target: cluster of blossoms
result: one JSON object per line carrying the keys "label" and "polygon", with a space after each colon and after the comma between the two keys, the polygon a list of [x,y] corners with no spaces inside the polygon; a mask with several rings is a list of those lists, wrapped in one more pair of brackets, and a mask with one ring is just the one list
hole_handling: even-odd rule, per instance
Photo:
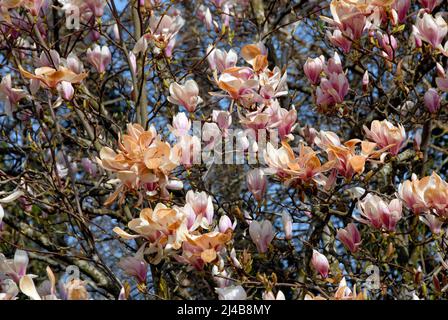
{"label": "cluster of blossoms", "polygon": [[441,178],[437,173],[433,172],[432,175],[419,179],[413,173],[411,180],[404,181],[398,188],[398,194],[408,208],[415,214],[422,215],[421,220],[430,227],[431,231],[436,234],[440,233],[442,224],[448,219],[448,183]]}
{"label": "cluster of blossoms", "polygon": [[[59,53],[53,49],[48,52],[42,52],[39,58],[35,60],[36,69],[32,73],[25,70],[20,66],[18,66],[23,77],[30,80],[30,91],[33,95],[37,93],[41,87],[55,93],[65,100],[72,100],[75,93],[75,89],[73,85],[81,83],[88,75],[84,70],[84,66],[80,59],[74,53],[70,53],[66,59],[60,57]],[[24,98],[28,96],[24,90],[12,87],[11,78],[11,74],[4,76],[0,84],[0,99],[5,102],[7,114],[11,117],[15,106]],[[98,72],[103,73],[108,65],[111,63],[111,54],[107,46],[101,47],[95,45],[94,50],[88,49],[87,54],[87,60],[95,67]]]}
{"label": "cluster of blossoms", "polygon": [[[179,261],[191,265],[197,269],[202,269],[205,264],[217,262],[219,254],[224,249],[226,244],[232,239],[232,233],[236,226],[236,222],[232,223],[228,216],[221,216],[218,223],[214,223],[214,211],[212,198],[204,192],[196,192],[189,190],[186,196],[186,204],[182,207],[174,206],[170,208],[161,203],[157,204],[154,209],[146,208],[141,211],[139,218],[131,220],[128,225],[129,229],[138,234],[132,235],[117,227],[113,230],[124,239],[144,238],[146,240],[144,254],[156,254],[150,261],[156,265],[165,257],[171,255]],[[183,251],[180,255],[179,250]]]}
{"label": "cluster of blossoms", "polygon": [[[304,66],[304,73],[312,84],[317,87],[316,92],[316,103],[320,108],[324,112],[329,110],[329,108],[342,103],[349,90],[349,83],[345,73],[344,73],[341,60],[336,51],[333,58],[330,58],[327,64],[323,56],[321,56],[313,59],[309,57]],[[322,72],[325,75],[322,77]]]}
{"label": "cluster of blossoms", "polygon": [[120,184],[116,191],[112,194],[106,202],[106,204],[112,203],[121,194],[120,203],[124,202],[124,197],[127,191],[136,191],[139,195],[139,201],[142,201],[145,194],[152,196],[159,194],[164,198],[169,197],[168,189],[178,190],[184,188],[181,181],[171,179],[170,174],[179,165],[179,150],[175,147],[171,147],[169,143],[162,141],[155,128],[152,126],[146,131],[143,127],[138,124],[128,124],[126,134],[119,138],[119,148],[118,153],[108,147],[103,147],[100,152],[100,156],[97,160],[98,164],[104,169],[115,173]]}
{"label": "cluster of blossoms", "polygon": [[241,67],[237,66],[237,54],[232,50],[226,52],[210,47],[207,49],[210,67],[214,73],[214,79],[220,89],[226,92],[225,94],[219,93],[212,93],[213,96],[231,98],[233,103],[237,104],[240,123],[244,128],[253,130],[255,137],[258,130],[276,130],[281,140],[292,139],[291,134],[297,120],[297,113],[295,109],[288,110],[281,107],[278,98],[286,95],[288,91],[286,82],[287,78],[287,73],[276,67],[271,70],[268,68],[267,49],[262,43],[245,45],[241,50],[241,56],[251,67]]}
{"label": "cluster of blossoms", "polygon": [[178,11],[173,10],[167,14],[162,15],[164,16],[151,15],[149,22],[149,32],[145,33],[137,42],[131,54],[136,55],[140,53],[145,54],[148,48],[148,43],[152,43],[155,47],[157,52],[162,52],[168,58],[172,56],[173,50],[176,44],[176,36],[185,23],[184,19],[180,16]]}
{"label": "cluster of blossoms", "polygon": [[48,279],[44,281],[36,288],[33,278],[38,276],[26,273],[29,261],[28,255],[25,251],[17,249],[13,259],[8,259],[0,252],[0,300],[13,300],[17,299],[20,292],[33,300],[87,300],[89,297],[85,282],[78,279],[69,279],[65,281],[61,279],[57,282],[54,274],[50,267],[46,268]]}
{"label": "cluster of blossoms", "polygon": [[[378,121],[376,120],[372,122],[371,129],[365,128],[367,137],[374,142],[364,140],[354,139],[342,143],[339,138],[334,132],[328,131],[323,131],[316,133],[313,142],[316,145],[327,153],[328,159],[326,163],[322,164],[316,152],[310,147],[302,144],[299,149],[299,154],[297,158],[293,150],[287,143],[283,143],[282,148],[276,149],[270,144],[266,146],[265,159],[268,166],[267,172],[275,174],[289,185],[294,182],[301,182],[306,183],[313,182],[330,189],[335,182],[337,177],[340,176],[348,180],[352,179],[354,174],[361,174],[365,169],[366,160],[376,163],[382,163],[387,154],[397,155],[399,151],[403,148],[406,140],[406,134],[402,125],[394,126],[388,120]],[[330,171],[328,178],[322,173]]]}

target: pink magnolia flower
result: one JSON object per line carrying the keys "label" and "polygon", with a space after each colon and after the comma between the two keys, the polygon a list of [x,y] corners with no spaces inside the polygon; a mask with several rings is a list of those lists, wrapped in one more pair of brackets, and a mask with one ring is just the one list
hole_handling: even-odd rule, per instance
{"label": "pink magnolia flower", "polygon": [[436,7],[443,1],[441,0],[419,0],[419,3],[425,8],[428,13],[431,13],[435,8]]}
{"label": "pink magnolia flower", "polygon": [[112,59],[111,53],[108,47],[106,46],[100,47],[99,45],[95,44],[93,50],[89,48],[87,51],[87,58],[90,63],[94,66],[99,73],[104,73],[106,70],[107,66],[111,63]]}
{"label": "pink magnolia flower", "polygon": [[262,169],[258,169],[251,170],[247,175],[246,182],[247,180],[247,185],[249,190],[253,195],[257,202],[261,203],[262,202],[266,192],[267,184],[267,180],[265,175]]}
{"label": "pink magnolia flower", "polygon": [[430,229],[433,234],[440,234],[442,225],[443,225],[443,221],[442,221],[436,216],[432,214],[426,214],[419,217],[420,221],[427,225]]}
{"label": "pink magnolia flower", "polygon": [[72,100],[72,99],[74,95],[74,89],[71,83],[66,81],[63,81],[57,85],[57,89],[59,94],[64,100],[68,100],[68,101]]}
{"label": "pink magnolia flower", "polygon": [[426,204],[424,200],[424,189],[426,184],[426,180],[419,180],[415,174],[412,174],[411,180],[407,180],[402,183],[398,186],[398,194],[400,198],[406,205],[410,209],[416,214],[422,213],[422,212],[426,211]]}
{"label": "pink magnolia flower", "polygon": [[212,200],[212,196],[208,196],[206,192],[196,192],[189,190],[186,196],[186,203],[190,205],[194,211],[197,217],[205,218],[208,225],[211,225],[213,221],[214,211]]}
{"label": "pink magnolia flower", "polygon": [[326,278],[328,277],[329,269],[329,264],[328,260],[324,255],[313,249],[313,253],[311,261],[312,265],[317,272],[323,277]]}
{"label": "pink magnolia flower", "polygon": [[304,65],[303,69],[305,74],[309,80],[312,84],[316,85],[319,83],[321,74],[324,69],[325,59],[323,56],[319,56],[321,57],[313,58],[308,58]]}
{"label": "pink magnolia flower", "polygon": [[355,224],[351,223],[349,223],[345,229],[340,228],[337,232],[337,237],[345,246],[348,249],[353,253],[357,252],[361,243],[361,236]]}
{"label": "pink magnolia flower", "polygon": [[379,43],[382,49],[382,55],[390,60],[394,60],[397,47],[397,42],[394,36],[393,35],[383,34],[384,35],[379,35]]}
{"label": "pink magnolia flower", "polygon": [[7,115],[12,116],[13,107],[22,99],[26,97],[27,95],[24,90],[12,88],[12,84],[11,75],[9,74],[2,78],[0,85],[0,101],[4,101],[3,102],[5,106],[5,110]]}
{"label": "pink magnolia flower", "polygon": [[220,218],[218,226],[219,232],[224,233],[226,233],[230,228],[232,231],[235,230],[237,222],[236,220],[232,223],[230,219],[227,215],[224,215]]}
{"label": "pink magnolia flower", "polygon": [[430,113],[435,113],[439,110],[441,101],[441,98],[438,93],[434,88],[431,88],[425,93],[424,98],[424,102],[426,107]]}
{"label": "pink magnolia flower", "polygon": [[151,15],[149,23],[150,33],[148,37],[154,40],[159,47],[166,47],[168,44],[175,36],[178,33],[185,23],[185,20],[181,16],[177,15],[173,17],[168,15],[164,15],[161,17],[155,15]]}
{"label": "pink magnolia flower", "polygon": [[395,126],[387,120],[380,121],[374,120],[371,124],[371,128],[369,129],[365,126],[363,126],[365,132],[367,137],[371,140],[378,144],[379,147],[383,148],[390,147],[389,151],[392,155],[396,156],[404,146],[406,139],[406,133],[404,128],[400,123],[397,127]]}
{"label": "pink magnolia flower", "polygon": [[350,39],[352,39],[352,35],[350,34],[347,35],[342,33],[339,29],[333,30],[333,34],[330,33],[330,31],[327,31],[327,36],[333,45],[342,49],[344,53],[349,53],[351,48],[352,42]]}
{"label": "pink magnolia flower", "polygon": [[393,7],[396,11],[398,16],[398,20],[401,24],[402,23],[406,20],[407,16],[407,13],[410,7],[411,3],[411,1],[409,0],[396,0],[393,5]]}
{"label": "pink magnolia flower", "polygon": [[97,167],[95,163],[93,162],[88,158],[83,158],[81,161],[82,166],[84,171],[93,177],[95,177],[97,173]]}
{"label": "pink magnolia flower", "polygon": [[194,112],[198,104],[202,103],[203,101],[201,97],[199,97],[199,89],[197,83],[193,80],[188,80],[182,86],[176,83],[172,83],[169,88],[170,94],[168,101],[174,104],[182,106],[187,109],[188,112]]}
{"label": "pink magnolia flower", "polygon": [[173,134],[177,137],[187,136],[188,135],[191,128],[191,120],[188,119],[185,113],[181,112],[179,112],[174,116],[172,126],[168,126]]}
{"label": "pink magnolia flower", "polygon": [[285,235],[285,239],[288,240],[292,239],[293,224],[293,220],[291,214],[290,216],[289,212],[283,211],[282,216],[282,222]]}
{"label": "pink magnolia flower", "polygon": [[236,52],[232,48],[227,52],[219,49],[215,49],[211,44],[207,50],[208,57],[207,57],[210,67],[213,71],[218,70],[221,74],[224,70],[235,67],[238,59]]}
{"label": "pink magnolia flower", "polygon": [[211,30],[213,28],[214,24],[213,18],[211,13],[210,8],[203,5],[201,5],[198,10],[197,13],[198,18],[204,23],[207,30]]}
{"label": "pink magnolia flower", "polygon": [[147,274],[148,268],[148,264],[144,259],[143,254],[145,246],[142,246],[136,254],[135,256],[131,256],[120,259],[118,263],[118,267],[124,270],[127,275],[134,277],[141,283],[146,283]]}
{"label": "pink magnolia flower", "polygon": [[325,65],[324,66],[324,71],[327,76],[329,76],[334,73],[337,74],[339,74],[344,73],[341,59],[338,53],[336,52],[335,52],[332,58],[329,59],[327,64]]}
{"label": "pink magnolia flower", "polygon": [[239,68],[237,69],[233,68],[229,74],[229,69],[219,77],[217,81],[219,88],[227,92],[230,97],[235,100],[243,99],[247,99],[251,101],[255,94],[259,86],[259,81],[250,77],[254,76],[252,69],[248,68]]}
{"label": "pink magnolia flower", "polygon": [[326,107],[341,103],[342,103],[349,90],[349,85],[348,80],[344,73],[337,74],[333,72],[328,79],[324,78],[321,81],[320,85],[317,89],[316,93],[317,99],[316,103],[320,106]]}
{"label": "pink magnolia flower", "polygon": [[369,225],[376,229],[380,229],[384,228],[386,230],[391,231],[395,230],[397,222],[401,219],[402,215],[402,205],[400,199],[394,199],[388,204],[381,198],[376,195],[369,194],[363,199],[358,202],[358,206],[361,213],[362,218],[358,218],[359,221]]}
{"label": "pink magnolia flower", "polygon": [[29,260],[27,252],[22,250],[17,249],[13,259],[7,259],[4,255],[0,253],[0,274],[4,274],[13,280],[18,284],[22,277],[26,276],[28,264]]}
{"label": "pink magnolia flower", "polygon": [[415,37],[420,39],[430,44],[433,48],[438,49],[443,49],[442,42],[448,32],[448,26],[446,22],[440,14],[438,14],[434,17],[430,14],[424,13],[422,17],[417,17],[416,23],[413,27]]}
{"label": "pink magnolia flower", "polygon": [[366,92],[367,92],[369,85],[369,73],[367,69],[364,74],[362,79],[362,83],[363,91]]}
{"label": "pink magnolia flower", "polygon": [[81,74],[84,70],[84,68],[83,64],[76,55],[77,54],[71,53],[67,56],[66,63],[68,68],[72,71],[77,74]]}
{"label": "pink magnolia flower", "polygon": [[212,118],[213,122],[215,122],[222,131],[225,131],[230,128],[230,127],[232,123],[232,118],[231,114],[227,111],[215,110],[213,110],[212,114]]}
{"label": "pink magnolia flower", "polygon": [[47,52],[41,52],[40,56],[37,62],[35,63],[40,67],[49,67],[58,69],[61,63],[61,61],[59,53],[55,50],[50,50],[48,55]]}
{"label": "pink magnolia flower", "polygon": [[273,227],[270,221],[266,220],[261,222],[255,221],[251,221],[249,228],[249,233],[253,242],[256,246],[259,253],[266,253],[270,244],[274,238],[274,232]]}

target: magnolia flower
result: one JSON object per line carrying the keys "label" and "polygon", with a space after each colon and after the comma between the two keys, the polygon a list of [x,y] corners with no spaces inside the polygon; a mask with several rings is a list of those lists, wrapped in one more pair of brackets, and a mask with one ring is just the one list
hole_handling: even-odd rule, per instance
{"label": "magnolia flower", "polygon": [[38,67],[49,67],[58,69],[61,63],[61,59],[59,53],[55,50],[49,50],[49,52],[44,52],[46,51],[41,52],[40,56],[36,63]]}
{"label": "magnolia flower", "polygon": [[427,225],[430,229],[432,233],[436,234],[440,234],[442,225],[443,225],[443,221],[442,221],[434,215],[430,214],[426,214],[419,217],[420,221]]}
{"label": "magnolia flower", "polygon": [[20,89],[16,89],[12,87],[11,75],[7,73],[7,75],[3,77],[0,86],[0,101],[4,102],[5,107],[5,111],[8,116],[12,116],[13,107],[22,99],[26,97],[27,95],[25,91]]}
{"label": "magnolia flower", "polygon": [[4,280],[0,280],[0,301],[3,300],[15,300],[20,291],[16,283],[11,279],[6,279]]}
{"label": "magnolia flower", "polygon": [[221,73],[228,69],[235,67],[238,59],[236,52],[232,48],[227,52],[219,49],[215,49],[211,44],[207,49],[207,57],[211,70],[215,71],[216,70]]}
{"label": "magnolia flower", "polygon": [[229,229],[233,231],[235,230],[237,222],[236,220],[232,223],[230,219],[227,215],[224,215],[220,217],[219,224],[218,223],[219,232],[224,233],[226,233]]}
{"label": "magnolia flower", "polygon": [[438,14],[434,17],[428,13],[424,13],[422,17],[420,16],[417,17],[416,23],[413,27],[414,36],[419,39],[428,43],[435,49],[443,49],[442,42],[448,32],[448,26],[446,22],[440,14]]}
{"label": "magnolia flower", "polygon": [[287,185],[301,181],[308,182],[313,181],[318,184],[325,184],[325,177],[322,173],[332,169],[334,162],[330,161],[322,165],[316,153],[312,148],[303,145],[300,145],[299,155],[296,157],[293,150],[286,142],[282,142],[282,147],[278,149],[274,148],[271,143],[268,143],[265,151],[264,158],[269,168],[264,172],[269,173],[275,173],[280,178],[284,180]]}
{"label": "magnolia flower", "polygon": [[228,70],[219,77],[217,81],[219,88],[227,92],[230,97],[235,100],[244,99],[253,99],[256,90],[259,86],[259,82],[255,79],[251,79],[251,71],[246,68],[239,68],[231,71],[233,72],[231,74]]}
{"label": "magnolia flower", "polygon": [[228,272],[224,269],[220,271],[218,266],[216,265],[215,264],[212,268],[212,273],[214,280],[218,286],[218,288],[225,288],[231,285],[231,280],[226,278],[230,277],[229,276]]}
{"label": "magnolia flower", "polygon": [[74,89],[71,83],[66,81],[63,81],[57,85],[57,88],[58,92],[63,99],[69,101],[73,99],[74,93]]}
{"label": "magnolia flower", "polygon": [[218,299],[221,300],[245,300],[247,299],[247,295],[243,287],[241,286],[228,286],[230,287],[222,288],[215,288],[215,290],[218,295]]}
{"label": "magnolia flower", "polygon": [[159,244],[168,249],[172,248],[176,250],[180,248],[187,232],[186,219],[184,214],[174,208],[169,208],[159,202],[154,209],[146,208],[141,211],[139,218],[133,219],[128,223],[129,229],[137,233],[137,235],[132,235],[124,231],[120,227],[116,227],[112,230],[123,238],[128,240],[143,237],[152,244]]}
{"label": "magnolia flower", "polygon": [[82,73],[84,71],[84,67],[82,61],[72,52],[67,56],[66,63],[68,68],[75,73],[78,74]]}
{"label": "magnolia flower", "polygon": [[177,137],[187,136],[188,135],[191,128],[191,122],[187,117],[185,113],[181,112],[179,112],[173,117],[173,121],[172,126],[169,126],[171,132]]}
{"label": "magnolia flower", "polygon": [[316,85],[319,83],[321,74],[324,69],[325,57],[321,56],[320,57],[314,58],[308,58],[304,65],[303,69],[305,74],[309,80],[312,84]]}
{"label": "magnolia flower", "polygon": [[170,94],[168,101],[174,104],[182,106],[187,109],[188,112],[194,112],[198,104],[202,103],[203,101],[201,97],[199,97],[199,89],[197,83],[193,80],[187,80],[184,85],[180,85],[176,83],[172,83],[169,88]]}
{"label": "magnolia flower", "polygon": [[344,53],[349,53],[351,48],[352,42],[350,39],[354,38],[350,30],[348,30],[345,34],[338,29],[335,29],[332,34],[329,30],[326,34],[331,43],[335,46],[341,48]]}
{"label": "magnolia flower", "polygon": [[261,222],[256,221],[251,221],[249,228],[249,233],[252,240],[255,244],[259,253],[266,253],[268,249],[269,244],[271,243],[274,238],[274,230],[272,225],[270,221],[265,220]]}
{"label": "magnolia flower", "polygon": [[277,293],[277,295],[275,296],[272,291],[265,291],[263,294],[262,299],[265,300],[285,300],[285,296],[283,292],[280,289]]}
{"label": "magnolia flower", "polygon": [[4,274],[13,280],[18,284],[21,278],[27,275],[27,268],[29,260],[27,252],[22,250],[17,249],[15,252],[14,258],[8,260],[4,255],[0,253],[0,274]]}
{"label": "magnolia flower", "polygon": [[257,202],[261,203],[265,195],[267,186],[267,180],[265,175],[262,169],[254,169],[249,172],[246,179],[248,188],[249,190],[253,195]]}
{"label": "magnolia flower", "polygon": [[282,214],[282,221],[283,227],[285,234],[285,239],[288,240],[292,239],[292,235],[293,221],[291,216],[288,211],[283,211]]}
{"label": "magnolia flower", "polygon": [[228,128],[229,129],[232,123],[232,118],[231,114],[228,111],[214,110],[212,112],[212,118],[213,122],[215,122],[221,130],[225,132]]}
{"label": "magnolia flower", "polygon": [[268,65],[267,56],[268,53],[266,48],[263,43],[259,42],[260,43],[245,45],[241,50],[241,55],[246,62],[252,65],[254,71],[258,73],[266,69]]}
{"label": "magnolia flower", "polygon": [[94,162],[93,162],[88,158],[82,158],[81,162],[83,169],[85,172],[93,177],[95,177],[97,174],[97,167]]}
{"label": "magnolia flower", "polygon": [[199,9],[198,7],[197,15],[200,20],[205,24],[207,30],[211,30],[213,28],[214,24],[213,18],[211,13],[210,8],[207,7],[203,5],[200,5]]}
{"label": "magnolia flower", "polygon": [[406,139],[406,133],[404,128],[400,123],[397,127],[395,126],[387,120],[380,121],[374,120],[371,125],[370,131],[366,126],[363,126],[365,132],[368,138],[376,143],[383,148],[390,148],[389,151],[392,155],[396,156],[404,146]]}
{"label": "magnolia flower", "polygon": [[135,277],[140,283],[146,283],[148,265],[144,259],[143,253],[144,253],[145,246],[142,246],[137,252],[135,256],[131,256],[120,259],[117,266],[124,270],[127,275]]}
{"label": "magnolia flower", "polygon": [[218,256],[218,252],[224,248],[224,245],[230,241],[232,237],[232,232],[229,230],[225,233],[214,231],[207,233],[198,235],[186,234],[186,242],[185,240],[182,247],[183,251],[179,261],[187,262],[196,267],[201,266],[207,263],[211,263],[217,260]]}
{"label": "magnolia flower", "polygon": [[186,195],[186,203],[190,205],[197,219],[202,220],[202,226],[207,229],[213,222],[214,210],[212,201],[212,197],[205,192],[196,192],[189,190]]}
{"label": "magnolia flower", "polygon": [[149,38],[153,39],[159,47],[165,47],[173,40],[175,36],[180,30],[186,21],[180,16],[176,14],[175,18],[165,14],[161,17],[152,14],[149,20],[149,25],[150,31]]}
{"label": "magnolia flower", "polygon": [[369,83],[369,74],[368,70],[366,70],[363,76],[362,80],[362,84],[363,92],[367,92],[368,91]]}
{"label": "magnolia flower", "polygon": [[93,50],[89,48],[87,51],[87,58],[90,63],[94,66],[99,73],[104,73],[106,70],[107,66],[111,63],[112,59],[111,53],[108,47],[109,46],[105,46],[101,47],[99,45],[95,44]]}
{"label": "magnolia flower", "polygon": [[351,223],[349,223],[345,229],[340,228],[337,232],[337,237],[346,247],[348,249],[353,253],[357,252],[359,247],[361,244],[361,236],[355,224]]}
{"label": "magnolia flower", "polygon": [[311,262],[313,267],[322,277],[326,278],[328,277],[329,267],[329,263],[327,259],[324,255],[313,249],[313,253]]}
{"label": "magnolia flower", "polygon": [[[179,149],[176,147],[172,148],[169,144],[161,140],[153,126],[147,131],[138,124],[127,124],[127,133],[120,139],[118,153],[107,147],[103,147],[100,152],[100,157],[96,159],[99,165],[106,170],[116,173],[121,183],[120,187],[109,198],[106,202],[106,205],[112,203],[122,191],[126,192],[130,190],[139,190],[147,192],[151,195],[157,194],[159,189],[163,197],[168,197],[168,189],[177,189],[182,188],[182,184],[174,180],[169,180],[169,174],[179,165]],[[121,197],[120,202],[124,201],[124,197]]]}
{"label": "magnolia flower", "polygon": [[344,73],[337,74],[333,72],[329,77],[329,79],[322,77],[320,85],[317,89],[316,94],[316,102],[319,106],[326,107],[331,106],[342,103],[349,90],[349,83],[347,78]]}
{"label": "magnolia flower", "polygon": [[405,21],[407,17],[407,13],[410,7],[411,3],[411,1],[409,0],[395,0],[393,7],[396,11],[398,16],[398,21],[401,23],[405,22]]}
{"label": "magnolia flower", "polygon": [[[26,71],[19,65],[19,69],[23,77],[31,80],[31,85],[37,84],[37,86],[42,85],[47,88],[56,89],[58,85],[62,82],[67,82],[73,84],[77,84],[87,77],[87,73],[82,73],[78,74],[67,68],[60,66],[57,70],[49,67],[43,67],[35,69],[35,74]],[[31,90],[32,92],[38,90]]]}
{"label": "magnolia flower", "polygon": [[422,197],[423,199],[426,210],[431,210],[439,216],[439,217],[446,218],[448,217],[448,183],[441,178],[437,173],[433,172],[431,176],[423,178],[419,181],[415,181],[416,185],[415,192],[419,193],[418,197]]}
{"label": "magnolia flower", "polygon": [[364,199],[359,201],[358,204],[360,210],[363,218],[358,218],[358,220],[373,227],[377,229],[383,228],[389,231],[394,231],[397,223],[402,217],[402,205],[400,199],[394,199],[388,204],[381,199],[380,197],[376,195],[368,194]]}
{"label": "magnolia flower", "polygon": [[414,173],[412,176],[412,180],[407,180],[402,183],[398,187],[398,194],[400,199],[404,202],[406,206],[410,209],[416,214],[422,213],[428,209],[424,200],[424,189],[425,189],[429,179],[429,177],[426,177],[419,181]]}
{"label": "magnolia flower", "polygon": [[396,52],[398,45],[396,39],[393,35],[385,34],[381,35],[379,35],[379,43],[382,49],[382,55],[390,60],[394,60]]}
{"label": "magnolia flower", "polygon": [[434,88],[431,88],[425,93],[424,98],[424,102],[426,107],[430,113],[435,113],[439,110],[441,101],[441,98],[438,93]]}

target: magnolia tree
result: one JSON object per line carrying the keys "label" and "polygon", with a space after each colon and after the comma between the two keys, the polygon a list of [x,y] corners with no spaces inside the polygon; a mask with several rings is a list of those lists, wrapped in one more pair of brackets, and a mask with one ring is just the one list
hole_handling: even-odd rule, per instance
{"label": "magnolia tree", "polygon": [[154,0],[0,0],[0,127],[0,299],[370,299],[442,299],[448,297],[448,240],[445,226],[448,219],[448,110],[447,106],[448,2],[440,0],[296,0],[292,1],[234,0],[172,1]]}

